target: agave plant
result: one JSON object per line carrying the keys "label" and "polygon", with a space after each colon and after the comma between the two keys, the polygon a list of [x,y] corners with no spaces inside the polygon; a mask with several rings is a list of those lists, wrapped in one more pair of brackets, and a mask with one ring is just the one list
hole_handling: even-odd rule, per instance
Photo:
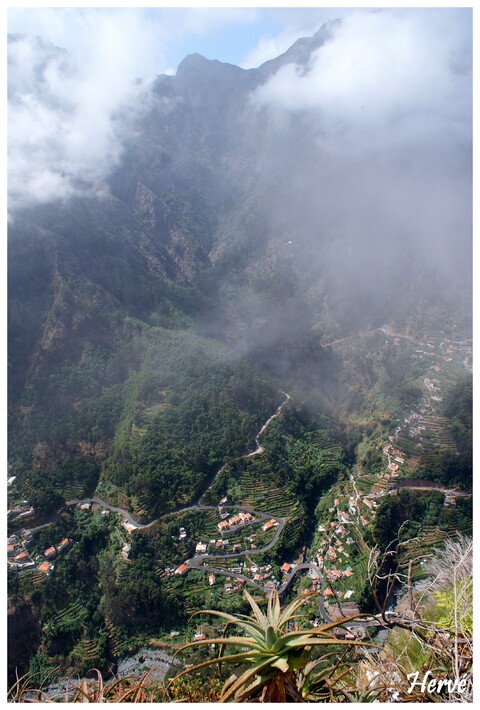
{"label": "agave plant", "polygon": [[[194,641],[181,647],[177,652],[207,644],[218,646],[220,651],[217,657],[186,669],[175,677],[215,664],[230,664],[235,666],[234,671],[223,686],[220,702],[231,700],[238,702],[253,698],[257,701],[268,702],[309,701],[310,697],[304,697],[301,689],[307,686],[301,682],[301,672],[308,664],[313,647],[320,646],[325,649],[322,659],[325,681],[329,687],[333,687],[332,679],[325,671],[331,658],[337,657],[341,646],[363,646],[372,645],[361,641],[349,641],[337,639],[331,632],[335,628],[357,619],[359,615],[327,623],[319,627],[310,629],[299,629],[296,622],[301,616],[296,613],[311,595],[295,599],[282,610],[278,594],[275,590],[268,600],[266,614],[262,611],[247,591],[243,592],[252,609],[251,616],[209,610],[196,613],[215,615],[227,621],[224,634],[221,638]],[[238,647],[239,652],[224,656],[228,646]],[[245,635],[226,635],[233,626]],[[334,670],[339,665],[336,660],[331,665]],[[289,630],[292,625],[297,627],[293,630]]]}

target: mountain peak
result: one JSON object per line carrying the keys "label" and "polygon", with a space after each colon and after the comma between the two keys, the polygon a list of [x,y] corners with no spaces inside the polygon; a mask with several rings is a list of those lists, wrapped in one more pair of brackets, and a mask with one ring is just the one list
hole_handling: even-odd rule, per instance
{"label": "mountain peak", "polygon": [[207,73],[216,76],[235,73],[238,75],[244,73],[244,70],[234,64],[225,63],[215,59],[211,60],[198,53],[194,53],[186,56],[179,65],[177,71],[177,78],[183,78],[186,76],[191,76],[195,77]]}
{"label": "mountain peak", "polygon": [[259,72],[262,77],[268,76],[276,72],[283,66],[287,64],[293,64],[306,65],[308,62],[312,53],[331,38],[333,30],[341,23],[341,19],[337,19],[324,23],[312,36],[299,38],[287,51],[277,57],[267,61],[259,67]]}

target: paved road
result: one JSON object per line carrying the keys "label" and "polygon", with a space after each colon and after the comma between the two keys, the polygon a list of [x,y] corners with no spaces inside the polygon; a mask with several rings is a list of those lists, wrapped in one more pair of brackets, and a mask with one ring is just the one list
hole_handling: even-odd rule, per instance
{"label": "paved road", "polygon": [[[265,587],[243,574],[219,568],[209,564],[204,564],[206,560],[231,559],[267,551],[275,545],[283,531],[288,518],[275,516],[267,512],[257,511],[248,507],[236,505],[224,505],[223,508],[249,512],[254,516],[254,520],[232,527],[226,534],[235,532],[245,527],[265,520],[272,519],[276,521],[277,525],[273,538],[267,545],[256,550],[245,550],[233,553],[223,553],[216,555],[203,554],[194,556],[185,562],[191,569],[198,569],[215,574],[233,577],[264,591]],[[57,516],[64,508],[87,503],[99,505],[123,516],[124,520],[139,529],[145,529],[168,517],[192,510],[215,510],[218,505],[205,505],[200,502],[213,485],[217,477],[224,471],[228,464],[224,464],[215,475],[208,487],[195,503],[169,512],[146,523],[140,522],[128,511],[120,507],[114,506],[98,497],[67,501],[64,507],[58,511]],[[290,394],[284,393],[286,398],[276,411],[265,423],[261,428],[255,438],[256,449],[235,459],[237,461],[263,454],[265,450],[261,445],[260,438],[264,435],[272,421],[281,415],[284,408],[291,399]],[[295,566],[278,588],[279,596],[285,592],[296,574],[303,570],[311,570],[318,576],[320,589],[323,593],[324,583],[324,577],[319,567],[313,563],[306,562]],[[331,620],[325,611],[323,594],[318,595],[319,612],[323,620],[327,622]],[[412,485],[408,487],[414,490],[431,490],[434,486]],[[470,495],[466,493],[436,488],[444,493],[454,495]],[[382,492],[368,497],[380,497],[396,492],[397,488]],[[31,530],[38,529],[47,525],[43,525]]]}
{"label": "paved road", "polygon": [[470,497],[474,494],[470,492],[461,491],[429,485],[426,480],[425,485],[417,484],[419,485],[399,485],[395,484],[395,486],[387,490],[374,493],[369,493],[364,497],[373,498],[379,498],[396,493],[402,490],[437,491],[442,493],[447,496],[458,497]]}

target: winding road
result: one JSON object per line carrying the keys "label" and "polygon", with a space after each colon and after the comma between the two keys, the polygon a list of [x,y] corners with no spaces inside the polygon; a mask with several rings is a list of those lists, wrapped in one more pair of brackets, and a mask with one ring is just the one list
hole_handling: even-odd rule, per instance
{"label": "winding road", "polygon": [[[233,527],[229,532],[234,532],[247,526],[269,520],[274,520],[276,524],[275,532],[271,541],[259,549],[209,555],[208,553],[196,555],[184,562],[188,567],[226,576],[235,577],[265,592],[265,586],[260,584],[243,574],[204,564],[206,560],[216,560],[237,558],[243,556],[250,556],[267,551],[275,545],[283,531],[288,518],[274,515],[269,513],[238,505],[224,505],[222,508],[251,513],[255,520]],[[140,522],[127,510],[111,504],[99,497],[69,500],[57,512],[55,518],[65,509],[76,505],[89,504],[96,504],[122,516],[126,522],[138,529],[146,529],[169,517],[193,510],[216,510],[219,505],[206,505],[201,502],[214,485],[216,478],[231,464],[227,463],[218,470],[208,487],[201,495],[195,503],[169,512],[146,523]],[[285,407],[292,398],[289,394],[284,392],[285,399],[263,425],[255,437],[256,449],[235,459],[232,463],[244,459],[249,459],[264,454],[265,450],[261,443],[261,439],[274,419],[280,417]],[[290,584],[295,574],[299,571],[308,569],[314,571],[319,580],[320,587],[323,591],[323,576],[318,566],[313,563],[304,563],[295,566],[278,588],[279,595],[283,594]],[[324,607],[323,596],[321,593],[318,598],[320,614],[325,621],[330,621]],[[50,525],[54,521],[31,529],[33,531]]]}
{"label": "winding road", "polygon": [[[254,550],[242,550],[237,552],[214,554],[198,554],[183,562],[190,568],[238,579],[265,592],[267,587],[241,573],[214,566],[214,562],[210,565],[209,560],[231,559],[266,552],[274,546],[282,533],[288,518],[274,515],[269,513],[238,505],[223,505],[222,508],[252,513],[254,520],[232,527],[229,532],[233,533],[250,525],[257,524],[267,520],[275,520],[276,529],[272,540],[261,548]],[[206,505],[201,502],[212,488],[217,478],[230,464],[226,463],[219,469],[206,489],[199,497],[197,501],[187,506],[176,509],[145,523],[139,521],[127,510],[113,505],[98,497],[70,500],[58,511],[55,517],[64,509],[75,505],[96,504],[122,516],[124,520],[136,529],[146,529],[169,517],[193,510],[215,510],[219,505]],[[260,440],[273,420],[281,415],[285,407],[292,398],[290,394],[284,393],[285,399],[263,425],[255,437],[256,449],[235,459],[231,463],[261,455],[266,452]],[[369,494],[369,498],[376,498],[395,493],[400,488],[409,488],[413,490],[424,490],[437,489],[447,495],[465,496],[472,494],[443,488],[431,482],[420,482],[411,480],[392,489],[374,494]],[[277,589],[280,596],[286,591],[297,572],[304,570],[312,571],[319,581],[319,588],[322,593],[324,586],[324,576],[317,564],[306,562],[294,566]],[[325,610],[323,593],[318,594],[318,606],[320,615],[325,622],[332,621]],[[33,531],[51,525],[51,522],[31,529]]]}

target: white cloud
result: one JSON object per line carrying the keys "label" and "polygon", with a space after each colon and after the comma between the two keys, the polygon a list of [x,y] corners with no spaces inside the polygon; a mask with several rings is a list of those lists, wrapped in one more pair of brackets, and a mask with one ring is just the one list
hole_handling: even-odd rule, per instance
{"label": "white cloud", "polygon": [[[151,29],[146,32],[140,15],[131,12],[109,15],[105,13],[82,15],[81,10],[73,9],[65,13],[46,12],[37,14],[37,31],[52,18],[49,36],[57,36],[60,47],[67,32],[71,33],[73,45],[82,42],[78,63],[68,54],[52,44],[33,35],[24,35],[9,43],[8,170],[9,211],[28,204],[65,198],[78,191],[102,191],[108,174],[119,161],[122,151],[124,125],[114,118],[120,109],[128,105],[130,111],[143,107],[146,97],[145,88],[149,84],[134,81],[143,70],[154,67],[146,62],[145,55],[149,54],[155,40]],[[75,17],[77,35],[68,29],[68,21]],[[161,52],[157,49],[153,54],[158,58]]]}
{"label": "white cloud", "polygon": [[468,121],[471,77],[466,63],[469,51],[468,30],[465,13],[453,11],[387,11],[354,13],[344,19],[334,32],[333,38],[315,52],[308,73],[293,65],[285,66],[256,92],[256,103],[291,112],[311,111],[316,113],[319,132],[326,146],[361,150],[390,138],[394,141],[415,139],[418,132],[429,133],[432,125],[435,133],[439,122],[449,125],[449,131]]}
{"label": "white cloud", "polygon": [[288,212],[299,202],[306,224],[321,225],[322,239],[329,241],[329,229],[363,245],[348,273],[341,272],[347,261],[341,251],[333,256],[333,272],[345,275],[368,273],[372,262],[400,244],[409,246],[429,264],[450,275],[455,272],[453,264],[466,258],[471,232],[471,162],[472,136],[471,11],[459,9],[426,10],[383,10],[379,12],[356,12],[343,19],[330,40],[315,51],[307,68],[286,64],[251,96],[253,105],[266,114],[273,133],[278,129],[275,145],[283,146],[279,162],[292,151],[289,187],[295,192],[291,202],[275,203],[279,222],[288,218]]}
{"label": "white cloud", "polygon": [[249,52],[241,63],[242,68],[246,69],[259,67],[263,63],[280,55],[287,51],[289,48],[303,33],[296,30],[286,30],[274,36],[262,37],[257,46]]}
{"label": "white cloud", "polygon": [[287,51],[294,42],[300,38],[311,36],[326,22],[347,16],[353,11],[349,8],[304,7],[296,8],[282,8],[263,8],[264,16],[278,29],[275,33],[271,31],[261,37],[256,46],[252,48],[240,63],[243,68],[255,68]]}
{"label": "white cloud", "polygon": [[[103,190],[106,177],[121,157],[125,126],[114,119],[119,109],[142,110],[146,97],[145,87],[157,74],[172,74],[169,50],[185,36],[199,36],[220,32],[222,26],[234,23],[255,21],[259,12],[255,9],[141,8],[17,8],[9,10],[9,33],[29,33],[31,37],[10,44],[8,76],[10,91],[8,127],[9,208],[13,210],[22,205],[66,197],[78,190]],[[40,42],[34,37],[43,37],[46,42]],[[135,82],[146,77],[143,85]],[[69,52],[59,52],[57,48],[64,48]]]}

